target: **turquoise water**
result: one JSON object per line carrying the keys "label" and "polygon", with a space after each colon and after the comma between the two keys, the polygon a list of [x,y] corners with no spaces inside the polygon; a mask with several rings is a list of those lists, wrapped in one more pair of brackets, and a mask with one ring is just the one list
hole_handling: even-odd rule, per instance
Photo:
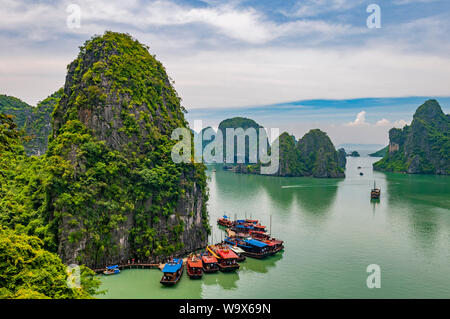
{"label": "turquoise water", "polygon": [[[205,275],[202,280],[191,280],[185,275],[176,287],[164,287],[158,283],[162,273],[158,270],[124,270],[119,275],[102,277],[102,288],[109,291],[100,298],[450,298],[450,178],[445,176],[408,175],[373,172],[371,168],[375,158],[348,158],[346,179],[285,178],[236,174],[218,169],[214,172],[211,166],[208,171],[210,195],[209,206],[210,219],[213,231],[210,241],[219,242],[225,234],[214,223],[224,212],[234,218],[258,218],[268,227],[272,216],[272,234],[285,241],[285,252],[264,260],[246,259],[237,273],[226,274],[222,273]],[[366,269],[369,264],[378,264],[381,269],[381,289],[368,289],[366,283],[367,274]],[[381,190],[381,200],[377,203],[370,202],[369,195],[374,179]]]}

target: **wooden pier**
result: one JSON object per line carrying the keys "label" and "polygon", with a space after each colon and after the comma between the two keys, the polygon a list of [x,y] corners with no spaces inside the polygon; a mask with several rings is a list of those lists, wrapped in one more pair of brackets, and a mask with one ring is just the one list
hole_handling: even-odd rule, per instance
{"label": "wooden pier", "polygon": [[[161,265],[165,265],[164,264],[144,263],[129,263],[125,264],[119,264],[118,267],[120,270],[127,269],[161,269]],[[106,270],[106,268],[102,268],[98,269],[92,269],[94,272],[99,273],[104,273],[102,272]]]}

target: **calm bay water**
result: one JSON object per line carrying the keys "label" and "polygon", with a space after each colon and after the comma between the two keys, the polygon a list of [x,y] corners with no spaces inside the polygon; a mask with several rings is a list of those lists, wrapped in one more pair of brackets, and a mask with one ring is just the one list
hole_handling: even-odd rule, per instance
{"label": "calm bay water", "polygon": [[[216,226],[216,220],[225,213],[233,218],[258,218],[268,227],[272,215],[272,236],[285,240],[285,251],[268,259],[258,260],[247,258],[237,273],[221,273],[204,275],[202,280],[190,280],[185,273],[179,284],[174,287],[163,287],[159,282],[161,275],[160,270],[124,270],[118,275],[102,277],[102,289],[107,289],[107,293],[99,298],[450,298],[450,177],[396,174],[373,172],[371,167],[376,158],[348,158],[346,179],[284,178],[236,174],[218,169],[214,172],[211,166],[208,171],[210,193],[209,210],[214,242],[220,241],[225,234]],[[370,264],[378,264],[381,268],[381,289],[368,289],[366,285],[366,267]],[[374,180],[381,189],[381,200],[377,203],[370,202],[369,196]]]}

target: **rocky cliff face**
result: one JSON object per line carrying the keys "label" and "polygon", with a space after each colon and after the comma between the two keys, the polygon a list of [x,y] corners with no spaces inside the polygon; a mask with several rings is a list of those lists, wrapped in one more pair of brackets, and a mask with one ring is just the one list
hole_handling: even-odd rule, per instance
{"label": "rocky cliff face", "polygon": [[344,148],[339,148],[337,152],[338,152],[338,163],[339,167],[340,167],[345,170],[346,166],[346,162],[347,162],[346,158],[347,154]]}
{"label": "rocky cliff face", "polygon": [[[339,156],[327,134],[318,129],[314,129],[305,134],[300,140],[296,141],[295,137],[285,132],[278,137],[279,147],[279,168],[275,176],[297,177],[304,176],[311,176],[321,178],[337,178],[344,177],[345,163]],[[260,174],[259,165],[241,165],[237,167],[236,172],[241,173]]]}
{"label": "rocky cliff face", "polygon": [[[234,118],[223,120],[219,125],[218,130],[222,131],[223,141],[223,147],[224,163],[226,160],[227,152],[233,152],[233,150],[227,150],[226,146],[227,134],[227,129],[238,129],[240,128],[245,131],[250,128],[255,129],[256,135],[256,143],[251,143],[250,138],[245,136],[245,154],[241,154],[243,155],[245,165],[253,161],[250,160],[250,152],[254,152],[256,155],[256,163],[259,159],[259,129],[263,127],[251,119],[240,117],[234,117]],[[238,151],[237,149],[238,137],[234,137],[234,161],[228,164],[234,164],[238,162]],[[267,147],[269,147],[269,144],[267,140]]]}
{"label": "rocky cliff face", "polygon": [[322,178],[327,177],[345,177],[344,170],[338,165],[338,153],[327,134],[318,129],[311,130],[300,139],[298,143],[298,148],[300,152],[300,159],[304,162],[308,172],[313,176]]}
{"label": "rocky cliff face", "polygon": [[450,116],[443,113],[439,103],[435,100],[428,100],[416,110],[411,125],[400,129],[394,128],[389,131],[389,143],[388,150],[384,158],[373,165],[375,170],[405,172],[415,174],[415,173],[430,174],[441,174],[446,175],[450,174]]}
{"label": "rocky cliff face", "polygon": [[45,153],[47,149],[47,145],[48,137],[51,132],[51,115],[62,94],[62,88],[42,101],[38,103],[36,107],[31,106],[17,98],[4,95],[0,95],[0,112],[14,116],[14,120],[20,129],[24,130],[29,139],[29,140],[23,144],[27,155],[35,155],[39,156]]}
{"label": "rocky cliff face", "polygon": [[58,252],[65,263],[84,263],[93,268],[131,258],[150,261],[198,249],[206,244],[208,229],[206,179],[203,164],[173,164],[170,154],[174,141],[169,140],[172,130],[178,127],[187,127],[180,101],[162,64],[149,54],[147,47],[125,34],[107,32],[102,36],[97,36],[86,42],[77,58],[69,65],[63,94],[53,116],[53,134],[50,141],[47,157],[53,165],[51,181],[49,185],[49,220],[54,226],[58,240]]}

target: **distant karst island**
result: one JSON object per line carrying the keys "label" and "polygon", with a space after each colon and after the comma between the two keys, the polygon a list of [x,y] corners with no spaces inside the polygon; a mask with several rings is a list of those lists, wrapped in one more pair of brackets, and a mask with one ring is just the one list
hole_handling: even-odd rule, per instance
{"label": "distant karst island", "polygon": [[437,100],[430,99],[418,108],[415,113],[411,125],[406,125],[402,129],[396,128],[392,128],[389,132],[389,144],[387,148],[376,152],[379,154],[385,153],[384,157],[379,161],[373,164],[374,170],[415,174],[429,174],[450,175],[450,114],[444,114]]}

